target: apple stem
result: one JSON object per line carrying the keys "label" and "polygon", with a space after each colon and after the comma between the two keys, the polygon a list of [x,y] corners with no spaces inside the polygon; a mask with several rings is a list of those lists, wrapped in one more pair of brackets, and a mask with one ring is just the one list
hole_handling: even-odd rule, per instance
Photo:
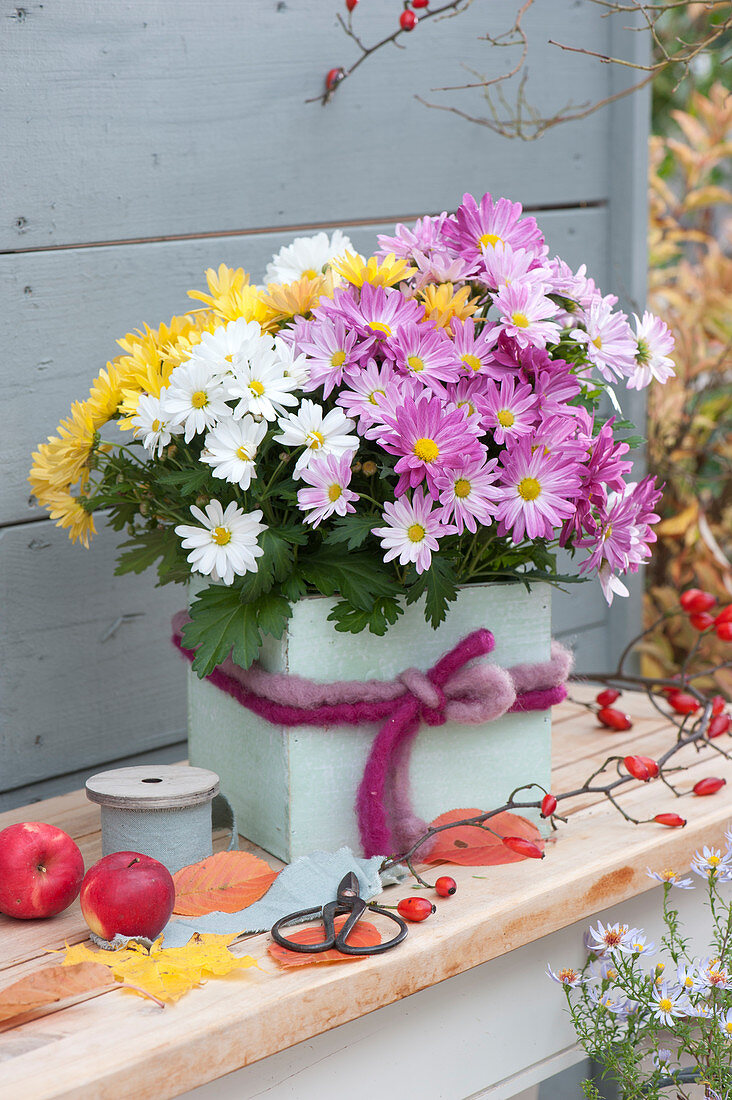
{"label": "apple stem", "polygon": [[134,857],[128,865],[128,868],[132,866],[140,861],[138,857]]}

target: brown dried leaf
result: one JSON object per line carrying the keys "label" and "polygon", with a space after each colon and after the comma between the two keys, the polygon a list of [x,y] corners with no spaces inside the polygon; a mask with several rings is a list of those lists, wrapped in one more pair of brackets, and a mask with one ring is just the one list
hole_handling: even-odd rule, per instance
{"label": "brown dried leaf", "polygon": [[62,966],[52,966],[35,971],[0,991],[0,1021],[4,1021],[46,1005],[118,985],[107,967],[95,962],[84,961],[70,967]]}

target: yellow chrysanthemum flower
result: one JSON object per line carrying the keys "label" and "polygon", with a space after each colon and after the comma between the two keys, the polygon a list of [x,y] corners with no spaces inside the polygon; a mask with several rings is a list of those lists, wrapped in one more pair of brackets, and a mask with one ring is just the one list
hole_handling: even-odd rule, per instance
{"label": "yellow chrysanthemum flower", "polygon": [[98,441],[97,426],[93,412],[87,403],[75,402],[71,410],[71,415],[58,425],[59,436],[51,436],[33,455],[33,465],[29,476],[35,495],[45,487],[67,487],[79,481],[85,483],[88,477],[90,457]]}
{"label": "yellow chrysanthemum flower", "polygon": [[106,369],[102,369],[90,388],[89,397],[86,403],[98,429],[105,425],[115,414],[122,397],[119,373],[116,365],[110,362]]}
{"label": "yellow chrysanthemum flower", "polygon": [[189,297],[202,301],[210,307],[219,319],[229,322],[243,317],[247,321],[255,320],[265,328],[271,320],[271,314],[263,304],[264,292],[249,284],[250,275],[240,268],[235,270],[221,264],[217,272],[212,269],[205,271],[210,294],[195,290],[188,291]]}
{"label": "yellow chrysanthemum flower", "polygon": [[264,303],[270,314],[271,320],[279,323],[297,316],[305,316],[316,308],[322,297],[333,297],[334,282],[331,270],[314,278],[305,277],[295,282],[283,285],[277,284],[269,284],[264,299]]}
{"label": "yellow chrysanthemum flower", "polygon": [[43,493],[39,498],[39,503],[49,511],[51,519],[56,521],[56,526],[67,529],[72,542],[79,543],[88,549],[90,539],[96,532],[93,516],[84,508],[80,498],[74,496],[68,492],[60,489]]}
{"label": "yellow chrysanthemum flower", "polygon": [[478,308],[478,303],[476,299],[470,299],[470,287],[464,286],[455,293],[453,284],[449,282],[437,285],[432,284],[425,287],[420,296],[426,311],[426,318],[439,327],[447,327],[455,316],[464,321],[476,312]]}
{"label": "yellow chrysanthemum flower", "polygon": [[119,410],[122,416],[118,426],[124,431],[131,427],[130,418],[136,413],[139,396],[143,393],[159,396],[161,388],[167,384],[174,368],[190,355],[192,347],[201,340],[201,332],[219,323],[210,311],[202,311],[194,315],[188,314],[175,317],[167,324],[161,324],[157,331],[145,326],[144,331],[129,333],[117,343],[129,354],[116,359],[113,365],[117,371],[121,393]]}
{"label": "yellow chrysanthemum flower", "polygon": [[396,260],[394,253],[390,253],[382,260],[375,256],[370,257],[367,262],[360,254],[348,253],[342,258],[334,261],[332,265],[334,270],[354,286],[361,287],[366,282],[374,286],[388,287],[393,286],[415,274],[417,269],[410,267],[406,259]]}

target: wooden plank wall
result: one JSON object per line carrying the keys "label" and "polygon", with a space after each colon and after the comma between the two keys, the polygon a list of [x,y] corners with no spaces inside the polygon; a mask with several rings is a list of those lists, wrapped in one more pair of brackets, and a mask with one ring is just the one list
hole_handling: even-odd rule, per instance
{"label": "wooden plank wall", "polygon": [[[476,0],[465,16],[419,26],[405,50],[385,49],[349,81],[326,108],[304,101],[319,92],[325,71],[356,56],[334,20],[340,0],[130,0],[122,5],[100,0],[0,0],[0,158],[0,357],[6,413],[0,438],[3,476],[0,503],[2,614],[0,625],[0,808],[73,787],[96,766],[153,753],[158,760],[179,757],[185,732],[184,669],[168,643],[168,618],[182,603],[182,590],[155,590],[151,578],[113,578],[114,537],[103,530],[88,552],[74,547],[33,505],[26,480],[30,453],[115,350],[115,338],[144,322],[155,323],[185,309],[187,288],[203,285],[203,269],[221,262],[248,267],[258,279],[269,256],[295,234],[338,224],[364,252],[392,222],[456,207],[464,190],[510,195],[537,214],[552,248],[574,266],[585,261],[601,285],[637,305],[643,301],[646,100],[636,96],[586,120],[559,127],[537,142],[510,141],[418,103],[413,94],[462,80],[460,64],[491,75],[503,70],[506,57],[477,38],[511,25],[517,0]],[[528,98],[547,113],[617,91],[618,72],[584,55],[564,54],[546,43],[550,37],[602,53],[643,49],[640,37],[619,31],[597,6],[577,0],[538,0],[525,22],[530,41]],[[577,640],[580,665],[605,663],[638,608],[625,604],[612,627],[598,589],[589,585],[557,600],[556,631]],[[395,20],[395,0],[364,0],[357,12],[367,42],[381,36]],[[478,94],[460,107],[482,110]]]}

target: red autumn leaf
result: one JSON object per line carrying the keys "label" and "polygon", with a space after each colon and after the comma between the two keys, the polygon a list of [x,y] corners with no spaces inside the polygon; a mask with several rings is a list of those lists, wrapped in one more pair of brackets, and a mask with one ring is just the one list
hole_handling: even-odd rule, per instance
{"label": "red autumn leaf", "polygon": [[[421,856],[418,849],[415,858],[431,863],[444,861],[465,866],[484,866],[505,864],[519,861],[527,857],[504,846],[500,837],[508,836],[525,838],[543,849],[544,841],[535,825],[519,815],[504,812],[489,819],[486,824],[501,836],[496,836],[476,826],[459,825],[437,834],[435,845],[426,856]],[[430,824],[434,827],[478,816],[485,812],[479,809],[455,809],[441,815]]]}
{"label": "red autumn leaf", "polygon": [[[268,952],[283,967],[292,967],[318,963],[352,962],[365,956],[346,955],[335,949],[309,954],[299,953],[283,947],[272,941],[268,946]],[[373,947],[382,942],[380,933],[374,925],[365,921],[359,921],[348,938],[348,944],[357,947]],[[287,929],[282,933],[291,941],[304,944],[316,944],[324,941],[324,928],[322,924],[294,931]],[[348,914],[335,919],[336,932],[340,930],[348,919]]]}
{"label": "red autumn leaf", "polygon": [[215,911],[233,913],[251,905],[265,894],[279,873],[272,870],[265,861],[249,853],[240,851],[220,852],[197,863],[183,868],[173,876],[176,890],[174,913],[187,916],[199,916]]}

